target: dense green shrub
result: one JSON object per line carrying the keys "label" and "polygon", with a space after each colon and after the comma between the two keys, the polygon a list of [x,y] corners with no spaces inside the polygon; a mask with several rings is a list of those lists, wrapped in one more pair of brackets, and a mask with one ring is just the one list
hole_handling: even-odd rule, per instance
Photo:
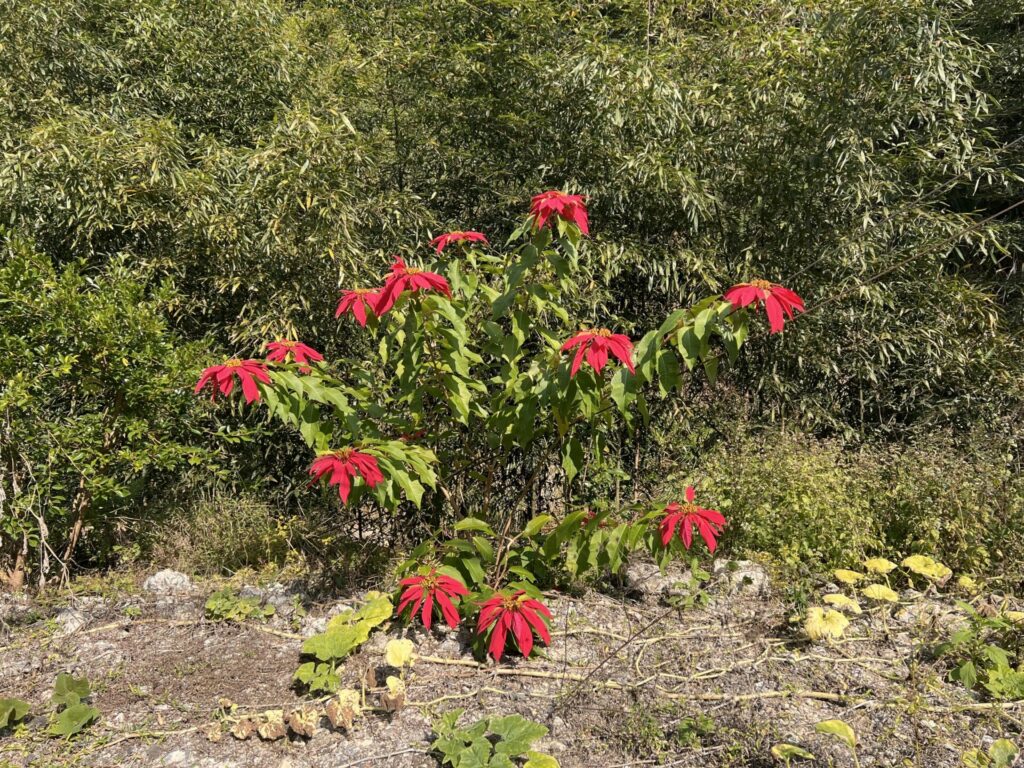
{"label": "dense green shrub", "polygon": [[0,230],[0,306],[4,322],[0,326],[0,464],[3,468],[5,505],[0,520],[0,555],[17,561],[16,580],[23,577],[27,559],[36,562],[35,575],[48,576],[44,562],[55,568],[70,561],[85,530],[94,557],[107,558],[118,533],[168,474],[208,460],[207,452],[195,444],[196,406],[183,380],[202,354],[201,345],[181,343],[167,330],[162,311],[172,294],[162,288],[148,293],[138,279],[138,272],[117,261],[98,271],[73,263],[57,268],[27,240]]}
{"label": "dense green shrub", "polygon": [[[903,429],[938,425],[961,429],[1021,407],[1024,384],[1021,210],[986,221],[1021,196],[1021,11],[1011,0],[848,0],[823,4],[790,0],[719,0],[703,3],[411,0],[243,0],[10,0],[0,21],[0,212],[56,275],[78,275],[83,295],[106,292],[147,315],[146,351],[125,355],[140,381],[157,369],[146,395],[154,435],[174,435],[151,458],[97,460],[96,472],[8,473],[0,486],[8,549],[26,531],[14,524],[43,499],[59,540],[73,518],[78,476],[126,493],[97,489],[98,497],[128,499],[117,514],[98,513],[95,550],[104,552],[122,517],[146,518],[139,505],[152,495],[186,499],[195,487],[231,479],[231,491],[256,490],[294,514],[292,490],[304,464],[301,441],[238,414],[181,412],[176,387],[222,351],[209,338],[251,356],[265,337],[303,338],[334,359],[367,341],[332,319],[334,291],[353,277],[384,269],[392,252],[409,253],[439,231],[474,224],[489,232],[531,193],[552,186],[587,193],[594,221],[593,276],[573,308],[617,317],[625,333],[650,325],[670,307],[722,289],[731,277],[786,276],[814,307],[777,345],[754,338],[739,373],[751,395],[737,415],[848,439],[901,439]],[[95,418],[110,409],[116,388],[108,382],[34,409],[7,405],[8,434],[37,441],[34,468],[104,442]],[[697,434],[686,437],[686,453],[701,453],[703,397],[694,385],[685,398],[658,405],[653,427],[616,447],[624,462],[653,445],[667,464],[686,464],[664,422],[682,409]],[[37,368],[1,307],[9,381],[36,380]],[[949,529],[931,530],[910,510],[880,530],[903,531],[923,542],[949,541]],[[185,458],[213,452],[230,471],[184,473]],[[66,320],[37,312],[31,321],[44,329]],[[924,485],[919,502],[886,501],[893,508],[926,509]],[[239,441],[259,433],[261,452],[246,451]],[[40,312],[65,312],[65,303],[42,301]],[[17,385],[3,382],[0,397],[8,404]],[[86,339],[65,354],[88,356]],[[804,504],[797,489],[775,497]],[[827,557],[818,544],[806,545],[807,556]],[[34,348],[61,354],[52,340]]]}
{"label": "dense green shrub", "polygon": [[801,566],[813,571],[852,566],[863,555],[881,555],[894,560],[916,552],[933,556],[961,573],[992,573],[1011,586],[1021,583],[1024,549],[1024,483],[1012,431],[996,423],[967,435],[931,434],[898,446],[881,444],[852,449],[833,441],[823,441],[781,430],[764,430],[754,435],[737,432],[708,453],[691,474],[728,515],[731,524],[722,544],[736,557],[756,552],[790,567]]}
{"label": "dense green shrub", "polygon": [[716,501],[729,518],[728,533],[723,542],[735,556],[756,552],[789,567],[803,566],[813,570],[844,565],[882,546],[881,530],[865,484],[865,470],[857,454],[846,452],[840,443],[820,441],[779,429],[770,429],[753,436],[738,434],[710,453],[698,468],[696,475],[703,490]]}

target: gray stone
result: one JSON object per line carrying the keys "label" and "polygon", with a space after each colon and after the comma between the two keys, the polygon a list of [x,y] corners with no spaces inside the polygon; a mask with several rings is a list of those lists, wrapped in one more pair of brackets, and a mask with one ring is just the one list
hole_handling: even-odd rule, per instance
{"label": "gray stone", "polygon": [[643,562],[629,562],[623,572],[629,588],[635,591],[656,595],[666,595],[677,591],[676,585],[681,579],[681,574],[671,569],[663,575],[658,566],[653,563]]}
{"label": "gray stone", "polygon": [[185,574],[169,569],[164,569],[148,577],[143,584],[143,590],[161,595],[189,594],[192,589],[192,582]]}
{"label": "gray stone", "polygon": [[190,756],[185,750],[175,750],[163,756],[162,763],[164,765],[172,766],[179,765],[185,765],[188,763]]}
{"label": "gray stone", "polygon": [[713,568],[713,575],[718,583],[724,587],[728,594],[745,594],[760,597],[770,596],[771,588],[768,572],[761,566],[751,561],[740,561],[716,561]]}
{"label": "gray stone", "polygon": [[64,636],[72,634],[85,627],[88,623],[88,619],[86,615],[83,611],[73,608],[63,608],[54,619],[58,626],[57,631],[57,636]]}

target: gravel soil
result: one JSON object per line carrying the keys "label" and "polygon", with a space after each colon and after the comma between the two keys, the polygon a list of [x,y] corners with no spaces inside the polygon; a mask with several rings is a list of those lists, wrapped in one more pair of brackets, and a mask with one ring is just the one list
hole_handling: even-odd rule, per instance
{"label": "gravel soil", "polygon": [[[291,733],[276,739],[236,738],[229,729],[240,720],[278,709],[286,714],[312,700],[292,685],[303,638],[323,627],[325,618],[358,598],[309,605],[307,615],[232,623],[206,621],[202,606],[214,584],[197,584],[189,592],[159,595],[144,591],[114,597],[75,599],[64,605],[42,607],[25,598],[0,599],[0,698],[14,696],[30,701],[33,713],[25,724],[0,732],[0,766],[201,766],[205,768],[345,768],[349,766],[423,767],[440,765],[429,749],[435,716],[462,707],[465,720],[517,713],[548,726],[549,732],[535,748],[555,756],[564,768],[659,765],[690,767],[782,765],[771,756],[771,747],[785,741],[813,752],[819,765],[855,766],[851,751],[837,739],[814,732],[818,721],[841,718],[857,732],[859,766],[959,767],[962,753],[1004,737],[1019,741],[1019,709],[988,703],[945,679],[947,670],[926,651],[962,619],[951,596],[905,592],[899,604],[870,609],[852,619],[843,640],[811,644],[752,564],[753,577],[737,581],[725,570],[705,588],[706,604],[691,608],[670,597],[681,575],[648,573],[626,590],[551,595],[553,643],[535,659],[506,658],[500,666],[478,663],[470,653],[465,632],[386,625],[343,665],[343,685],[359,689],[388,675],[382,652],[387,640],[404,636],[414,641],[418,658],[407,676],[407,703],[396,712],[383,711],[379,686],[366,687],[367,709],[350,730],[333,728],[324,717],[311,739]],[[48,738],[49,697],[58,672],[86,675],[93,685],[92,703],[103,714],[98,722],[71,741]]]}

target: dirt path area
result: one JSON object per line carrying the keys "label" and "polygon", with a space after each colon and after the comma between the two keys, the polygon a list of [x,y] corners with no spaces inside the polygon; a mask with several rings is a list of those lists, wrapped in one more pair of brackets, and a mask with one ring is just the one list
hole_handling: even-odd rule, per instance
{"label": "dirt path area", "polygon": [[[367,668],[383,671],[383,647],[390,638],[409,637],[419,656],[407,677],[407,703],[395,713],[379,709],[378,687],[367,691],[368,708],[350,730],[332,728],[324,718],[311,738],[237,739],[227,729],[241,718],[279,709],[286,713],[311,699],[292,688],[302,639],[320,628],[339,604],[314,605],[305,617],[278,615],[269,621],[213,622],[204,619],[203,605],[210,588],[194,584],[186,595],[155,595],[144,592],[115,599],[84,599],[60,610],[9,600],[3,605],[6,636],[0,660],[0,696],[28,699],[35,714],[24,726],[0,732],[0,766],[194,766],[206,768],[343,768],[349,766],[428,767],[440,764],[429,752],[433,719],[452,708],[465,708],[467,719],[518,713],[550,729],[538,746],[568,768],[659,765],[685,767],[778,765],[770,748],[785,741],[813,752],[819,765],[854,766],[849,748],[813,728],[821,720],[842,719],[856,731],[860,766],[958,767],[964,751],[1019,732],[1018,710],[986,704],[944,678],[946,670],[919,651],[957,618],[952,599],[904,594],[901,604],[855,616],[842,641],[810,644],[790,620],[789,611],[757,581],[718,578],[708,588],[709,603],[696,609],[665,605],[673,580],[656,577],[627,594],[551,595],[554,640],[540,659],[509,659],[499,667],[478,664],[469,653],[464,633],[389,625],[346,661],[341,674],[345,687],[365,685]],[[101,720],[69,742],[45,736],[47,703],[59,672],[88,676]]]}

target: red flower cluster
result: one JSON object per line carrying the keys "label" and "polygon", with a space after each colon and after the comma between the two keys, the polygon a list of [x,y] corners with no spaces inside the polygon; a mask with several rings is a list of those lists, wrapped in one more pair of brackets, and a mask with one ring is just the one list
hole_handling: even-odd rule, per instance
{"label": "red flower cluster", "polygon": [[724,516],[716,510],[700,508],[693,504],[695,493],[693,486],[688,486],[685,493],[686,505],[681,505],[675,501],[665,508],[667,514],[660,524],[661,540],[663,546],[667,546],[678,528],[680,538],[687,549],[691,547],[694,525],[706,543],[710,552],[714,553],[717,546],[716,536],[720,536],[726,523]]}
{"label": "red flower cluster", "polygon": [[609,351],[632,372],[636,372],[632,360],[632,344],[628,337],[622,334],[613,334],[608,328],[589,331],[582,331],[565,342],[561,347],[561,351],[567,351],[575,347],[579,346],[572,364],[570,375],[574,377],[577,373],[585,356],[587,361],[599,374],[609,359]]}
{"label": "red flower cluster", "polygon": [[439,236],[433,239],[430,244],[435,246],[436,253],[440,254],[449,245],[453,243],[466,242],[480,242],[488,245],[487,237],[478,231],[453,231]]}
{"label": "red flower cluster", "polygon": [[392,266],[392,273],[385,279],[385,283],[380,292],[374,311],[377,316],[382,316],[391,309],[400,295],[406,291],[415,292],[422,290],[435,290],[451,298],[451,290],[445,278],[438,274],[433,272],[407,267],[403,259],[397,256],[395,262]]}
{"label": "red flower cluster", "polygon": [[358,475],[362,477],[368,487],[372,488],[385,479],[379,468],[377,460],[374,456],[348,447],[340,450],[319,456],[310,467],[309,473],[313,478],[310,484],[316,483],[325,475],[329,476],[328,486],[337,484],[340,498],[346,504],[352,487],[352,481]]}
{"label": "red flower cluster", "polygon": [[784,325],[784,314],[792,319],[795,312],[804,312],[804,303],[801,297],[791,290],[780,285],[759,279],[735,285],[724,294],[724,299],[732,303],[734,308],[742,308],[754,303],[755,308],[763,303],[770,325],[770,333],[776,333],[782,330]]}
{"label": "red flower cluster", "polygon": [[454,578],[441,574],[433,569],[425,576],[417,576],[404,579],[399,583],[404,588],[396,613],[401,614],[406,608],[411,606],[410,618],[415,617],[422,607],[421,620],[427,631],[431,628],[434,604],[436,602],[446,623],[453,628],[459,624],[459,615],[452,601],[453,597],[466,597],[469,593],[465,586]]}
{"label": "red flower cluster", "polygon": [[351,313],[363,328],[367,324],[368,313],[373,313],[379,294],[375,289],[356,289],[343,291],[334,316],[338,319],[342,314]]}
{"label": "red flower cluster", "polygon": [[290,356],[293,361],[300,364],[300,371],[309,372],[309,362],[322,362],[323,356],[314,349],[300,342],[285,340],[280,340],[266,344],[269,351],[266,359],[270,362],[286,362]]}
{"label": "red flower cluster", "polygon": [[208,382],[212,384],[212,394],[211,399],[215,399],[217,390],[227,397],[233,391],[236,377],[241,383],[243,393],[248,404],[260,400],[260,392],[256,382],[269,383],[270,379],[266,366],[263,362],[255,360],[244,360],[233,358],[220,365],[211,366],[204,369],[194,391],[197,395]]}
{"label": "red flower cluster", "polygon": [[492,627],[488,650],[490,654],[496,661],[500,661],[505,649],[507,637],[511,633],[519,650],[524,657],[528,657],[534,645],[534,631],[545,645],[549,645],[551,641],[549,630],[541,615],[551,618],[551,613],[542,603],[527,596],[524,590],[519,590],[510,595],[498,593],[483,603],[480,612],[477,633],[483,634]]}
{"label": "red flower cluster", "polygon": [[573,223],[577,226],[582,234],[589,236],[588,215],[583,196],[566,194],[556,190],[551,190],[532,197],[530,213],[535,218],[535,227],[540,228],[545,226],[552,215]]}

